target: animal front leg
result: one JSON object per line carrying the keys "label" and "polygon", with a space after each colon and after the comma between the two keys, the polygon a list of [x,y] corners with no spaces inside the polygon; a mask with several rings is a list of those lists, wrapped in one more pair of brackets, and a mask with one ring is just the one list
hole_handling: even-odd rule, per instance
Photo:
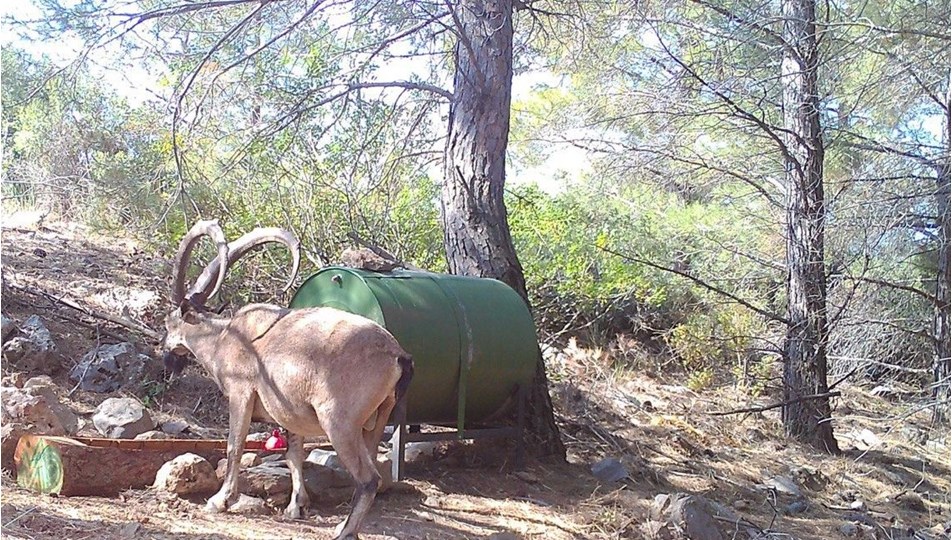
{"label": "animal front leg", "polygon": [[238,497],[238,480],[240,457],[243,450],[251,419],[254,400],[252,395],[233,395],[229,396],[229,430],[226,455],[227,463],[223,484],[219,492],[208,500],[205,508],[207,512],[218,513],[227,510],[228,506],[236,501]]}
{"label": "animal front leg", "polygon": [[292,490],[291,499],[289,504],[285,511],[285,516],[292,519],[298,519],[302,517],[310,503],[308,494],[304,486],[303,471],[303,461],[304,457],[303,436],[293,433],[289,433],[286,459],[290,472],[292,483]]}

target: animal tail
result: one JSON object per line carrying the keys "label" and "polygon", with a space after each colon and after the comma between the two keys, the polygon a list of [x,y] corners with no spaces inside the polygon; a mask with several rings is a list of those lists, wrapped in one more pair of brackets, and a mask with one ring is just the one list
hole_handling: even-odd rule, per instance
{"label": "animal tail", "polygon": [[401,375],[395,386],[395,398],[398,401],[406,394],[414,373],[414,365],[411,355],[405,354],[396,358],[401,369]]}

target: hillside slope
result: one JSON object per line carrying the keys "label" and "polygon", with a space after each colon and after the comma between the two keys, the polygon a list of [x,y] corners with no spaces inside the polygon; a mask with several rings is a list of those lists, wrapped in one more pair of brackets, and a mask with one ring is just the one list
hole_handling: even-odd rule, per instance
{"label": "hillside slope", "polygon": [[[523,471],[511,471],[507,450],[494,442],[443,444],[432,457],[409,465],[410,479],[379,497],[364,529],[366,538],[664,538],[656,496],[688,492],[722,505],[738,518],[732,523],[719,522],[724,538],[949,538],[949,426],[930,427],[928,411],[918,410],[914,396],[873,397],[868,388],[846,385],[833,413],[843,455],[827,456],[783,439],[776,410],[714,417],[710,412],[748,406],[751,399],[735,388],[723,387],[697,393],[674,381],[648,377],[623,367],[618,351],[589,350],[572,345],[552,352],[549,367],[561,430],[569,452],[569,464],[534,461]],[[96,435],[89,418],[93,410],[106,396],[133,395],[147,404],[157,422],[180,421],[189,425],[188,437],[222,437],[226,419],[218,389],[194,366],[173,382],[163,378],[154,338],[135,328],[161,330],[169,268],[167,261],[129,239],[96,235],[76,224],[53,223],[2,229],[3,314],[18,323],[35,314],[46,323],[57,346],[56,363],[27,373],[9,361],[3,363],[4,386],[44,372],[52,377],[59,399],[80,416],[80,434]],[[328,538],[347,507],[318,503],[306,521],[287,521],[278,514],[252,517],[238,515],[208,516],[201,511],[203,500],[177,499],[149,490],[128,491],[118,498],[39,496],[21,489],[6,471],[2,481],[2,534],[11,538]],[[140,382],[112,393],[83,392],[69,379],[68,372],[93,345],[127,340],[153,359]],[[618,458],[629,478],[601,486],[590,467],[604,458]],[[792,482],[798,497],[776,487]]]}

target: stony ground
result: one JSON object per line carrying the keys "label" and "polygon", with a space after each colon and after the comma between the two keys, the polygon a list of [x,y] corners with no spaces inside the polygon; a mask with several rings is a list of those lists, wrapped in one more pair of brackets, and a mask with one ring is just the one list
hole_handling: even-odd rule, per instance
{"label": "stony ground", "polygon": [[[695,393],[668,376],[651,376],[620,368],[616,352],[569,347],[551,355],[550,372],[562,435],[569,452],[569,464],[532,461],[523,471],[511,471],[508,452],[494,443],[443,445],[432,456],[409,466],[409,479],[379,497],[364,528],[364,538],[666,538],[651,517],[657,495],[680,493],[701,495],[734,515],[731,524],[717,518],[724,538],[947,538],[950,513],[949,426],[932,426],[915,393],[872,394],[872,386],[842,384],[843,396],[835,401],[835,429],[843,454],[832,457],[783,439],[777,411],[715,417],[708,413],[774,401],[770,395],[755,400],[740,390],[726,385]],[[3,314],[18,322],[35,313],[46,322],[57,344],[58,366],[50,370],[61,401],[80,415],[81,433],[94,434],[89,418],[95,406],[108,396],[131,395],[148,405],[157,421],[185,421],[194,436],[213,437],[223,435],[224,415],[218,390],[194,368],[169,385],[157,369],[149,371],[140,385],[106,395],[78,390],[65,374],[93,345],[133,339],[140,351],[155,357],[154,340],[126,326],[160,328],[168,267],[165,260],[131,240],[97,236],[77,224],[30,224],[2,229]],[[4,538],[162,538],[193,539],[330,538],[334,526],[348,512],[348,504],[315,504],[307,520],[289,521],[279,516],[205,515],[201,499],[181,499],[149,490],[133,490],[114,498],[40,496],[17,487],[9,472],[3,473],[0,500],[0,530]],[[606,458],[617,458],[629,474],[625,480],[602,485],[592,474],[590,466]],[[3,374],[9,380],[18,367],[4,361]],[[127,326],[104,322],[102,314],[123,320]]]}

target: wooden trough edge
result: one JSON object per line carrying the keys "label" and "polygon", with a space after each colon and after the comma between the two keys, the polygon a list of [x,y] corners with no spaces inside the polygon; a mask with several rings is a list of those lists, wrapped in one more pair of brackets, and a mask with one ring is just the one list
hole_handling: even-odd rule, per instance
{"label": "wooden trough edge", "polygon": [[[214,464],[224,456],[227,443],[224,439],[166,439],[144,440],[25,435],[19,439],[14,456],[18,486],[34,491],[67,496],[80,495],[115,495],[124,490],[144,488],[152,484],[158,471],[164,463],[184,453],[191,452],[206,458]],[[244,451],[264,451],[264,441],[246,441]],[[305,445],[312,448],[329,445]]]}

